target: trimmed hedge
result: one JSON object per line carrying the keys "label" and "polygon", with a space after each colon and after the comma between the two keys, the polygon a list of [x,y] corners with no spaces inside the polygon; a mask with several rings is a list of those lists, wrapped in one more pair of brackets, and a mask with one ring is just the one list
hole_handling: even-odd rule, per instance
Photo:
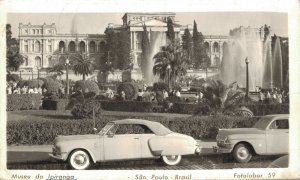
{"label": "trimmed hedge", "polygon": [[43,87],[47,89],[47,93],[52,94],[58,94],[59,90],[63,85],[62,84],[58,82],[53,80],[50,80],[46,82]]}
{"label": "trimmed hedge", "polygon": [[[7,141],[8,145],[17,144],[25,144],[29,145],[38,144],[52,144],[57,135],[68,135],[89,134],[93,134],[93,121],[90,119],[75,120],[69,119],[65,120],[53,119],[47,120],[38,120],[34,121],[30,120],[16,121],[12,120],[7,122]],[[154,120],[160,122],[170,129],[175,132],[182,133],[193,137],[196,139],[215,139],[219,128],[251,127],[258,119],[258,117],[247,118],[224,116],[193,116],[195,117],[183,118],[175,118],[170,120],[165,117],[156,118],[152,117],[146,117],[143,119]],[[100,116],[96,121],[96,127],[99,131],[108,122],[116,119],[116,117],[108,116]]]}
{"label": "trimmed hedge", "polygon": [[244,106],[248,108],[252,111],[254,115],[259,116],[270,114],[288,114],[289,112],[289,104],[263,104],[258,103],[254,104],[245,104]]}
{"label": "trimmed hedge", "polygon": [[141,101],[101,101],[100,100],[102,109],[110,111],[120,111],[139,112],[151,112],[155,109],[154,108],[158,106],[158,104],[157,102]]}
{"label": "trimmed hedge", "polygon": [[7,95],[7,111],[22,110],[39,109],[41,101],[41,94],[9,94],[11,95]]}
{"label": "trimmed hedge", "polygon": [[99,88],[97,84],[98,83],[92,82],[94,81],[84,80],[78,80],[80,81],[76,81],[74,87],[76,90],[80,90],[84,93],[86,93],[86,90],[88,90],[88,92],[95,92],[96,95],[100,94],[99,93]]}
{"label": "trimmed hedge", "polygon": [[66,106],[68,105],[68,99],[60,99],[54,100],[50,99],[47,99],[43,100],[42,104],[42,108],[46,110],[59,110],[61,111],[66,110]]}

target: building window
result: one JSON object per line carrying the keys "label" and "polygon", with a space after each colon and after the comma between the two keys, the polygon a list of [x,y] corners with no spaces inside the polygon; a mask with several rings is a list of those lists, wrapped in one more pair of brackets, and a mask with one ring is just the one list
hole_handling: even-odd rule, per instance
{"label": "building window", "polygon": [[208,42],[205,42],[204,45],[206,53],[210,53],[210,47]]}
{"label": "building window", "polygon": [[28,57],[23,58],[25,59],[25,66],[28,66]]}
{"label": "building window", "polygon": [[50,45],[52,44],[48,45],[48,52],[52,52],[52,45]]}
{"label": "building window", "polygon": [[26,52],[27,54],[28,50],[28,41],[26,39],[24,42],[24,52]]}
{"label": "building window", "polygon": [[219,51],[219,44],[216,42],[214,42],[213,47],[213,51],[216,53],[220,52]]}
{"label": "building window", "polygon": [[94,41],[92,41],[91,40],[89,49],[90,53],[94,53],[95,51],[96,45]]}
{"label": "building window", "polygon": [[85,52],[85,42],[81,41],[79,45],[80,47],[80,52]]}
{"label": "building window", "polygon": [[35,29],[33,29],[33,34],[35,34]]}
{"label": "building window", "polygon": [[142,42],[141,44],[142,38],[142,33],[137,33],[136,38],[137,36],[136,42],[136,46],[137,50],[142,50]]}
{"label": "building window", "polygon": [[35,59],[35,67],[41,67],[41,63],[42,65],[41,60],[41,59],[38,55]]}
{"label": "building window", "polygon": [[60,41],[59,44],[59,51],[60,53],[64,53],[65,51],[65,43],[62,41]]}
{"label": "building window", "polygon": [[69,49],[67,49],[71,52],[75,52],[75,42],[73,41],[72,40],[69,44]]}
{"label": "building window", "polygon": [[105,50],[106,45],[104,41],[101,41],[99,45],[100,49],[99,47],[99,52],[102,52],[100,51],[104,52]]}
{"label": "building window", "polygon": [[36,41],[35,44],[35,52],[40,52],[41,48],[41,45],[39,41]]}
{"label": "building window", "polygon": [[137,63],[139,67],[141,67],[141,63],[142,57],[141,59],[141,54],[137,54]]}

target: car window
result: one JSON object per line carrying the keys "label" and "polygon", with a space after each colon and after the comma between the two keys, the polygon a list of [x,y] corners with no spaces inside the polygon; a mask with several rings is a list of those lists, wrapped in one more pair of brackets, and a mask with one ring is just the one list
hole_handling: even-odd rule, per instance
{"label": "car window", "polygon": [[273,121],[271,125],[270,124],[270,129],[289,129],[289,123],[287,119],[280,119]]}
{"label": "car window", "polygon": [[144,125],[134,124],[120,124],[116,132],[114,133],[117,134],[153,134],[153,133],[148,127]]}

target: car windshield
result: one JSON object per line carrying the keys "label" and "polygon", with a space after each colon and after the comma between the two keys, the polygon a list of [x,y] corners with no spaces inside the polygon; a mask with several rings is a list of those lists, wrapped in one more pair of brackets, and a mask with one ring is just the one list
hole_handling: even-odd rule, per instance
{"label": "car windshield", "polygon": [[114,124],[115,123],[107,123],[109,124],[105,124],[107,125],[103,128],[102,129],[99,133],[100,135],[104,135]]}
{"label": "car windshield", "polygon": [[260,119],[254,124],[253,128],[262,129],[266,129],[266,128],[269,124],[271,120],[271,117],[264,117]]}

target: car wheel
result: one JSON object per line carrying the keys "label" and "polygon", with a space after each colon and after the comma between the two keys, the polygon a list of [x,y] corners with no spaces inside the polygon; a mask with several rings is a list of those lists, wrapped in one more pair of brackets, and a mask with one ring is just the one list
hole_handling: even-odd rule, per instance
{"label": "car wheel", "polygon": [[246,144],[240,143],[242,144],[238,144],[234,149],[233,152],[233,156],[236,161],[241,163],[245,163],[250,161],[252,157],[252,152]]}
{"label": "car wheel", "polygon": [[69,165],[70,165],[72,169],[81,170],[88,169],[91,165],[91,161],[90,157],[88,153],[82,150],[74,150],[69,157]]}
{"label": "car wheel", "polygon": [[179,164],[182,158],[182,156],[180,155],[169,155],[167,156],[162,156],[162,159],[165,164],[173,166]]}

